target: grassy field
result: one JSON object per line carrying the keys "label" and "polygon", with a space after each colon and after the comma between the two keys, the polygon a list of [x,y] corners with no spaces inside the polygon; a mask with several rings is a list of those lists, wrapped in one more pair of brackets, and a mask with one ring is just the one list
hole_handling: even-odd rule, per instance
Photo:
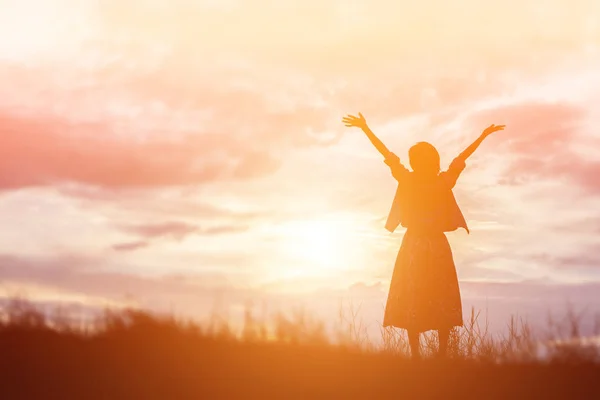
{"label": "grassy field", "polygon": [[[49,315],[24,302],[13,302],[2,310],[0,333],[0,399],[136,399],[327,398],[332,399],[377,398],[535,398],[600,398],[600,358],[596,347],[570,343],[567,339],[577,339],[577,321],[566,319],[563,325],[566,336],[555,329],[553,335],[562,337],[535,337],[524,322],[508,321],[507,335],[491,336],[480,323],[478,313],[472,312],[464,328],[453,331],[449,360],[438,360],[432,357],[414,363],[407,356],[408,347],[404,336],[391,329],[382,330],[382,344],[377,346],[369,342],[358,324],[351,318],[341,318],[338,331],[328,334],[321,324],[298,312],[293,316],[275,315],[271,324],[257,323],[249,313],[245,325],[236,332],[224,321],[214,320],[210,323],[199,325],[137,311],[107,312],[90,324],[71,320],[59,313]],[[433,355],[436,335],[427,335],[423,341],[424,353]]]}

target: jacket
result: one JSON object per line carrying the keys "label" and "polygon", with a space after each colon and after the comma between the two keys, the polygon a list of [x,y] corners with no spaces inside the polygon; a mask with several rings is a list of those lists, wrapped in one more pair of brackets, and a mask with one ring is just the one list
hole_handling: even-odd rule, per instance
{"label": "jacket", "polygon": [[391,152],[385,162],[391,169],[393,175],[399,183],[384,227],[390,232],[394,232],[400,225],[406,228],[422,228],[433,227],[436,231],[449,232],[463,228],[469,233],[468,226],[455,198],[452,190],[460,174],[466,166],[464,160],[457,158],[453,160],[447,171],[442,172],[434,179],[425,183],[419,182],[417,176],[402,165],[398,157]]}

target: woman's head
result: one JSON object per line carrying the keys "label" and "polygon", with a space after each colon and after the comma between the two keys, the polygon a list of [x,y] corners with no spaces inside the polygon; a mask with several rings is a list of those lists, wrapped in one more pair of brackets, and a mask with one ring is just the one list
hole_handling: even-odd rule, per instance
{"label": "woman's head", "polygon": [[416,173],[431,174],[438,174],[440,170],[440,157],[438,152],[434,146],[427,142],[419,142],[409,149],[409,159],[411,167]]}

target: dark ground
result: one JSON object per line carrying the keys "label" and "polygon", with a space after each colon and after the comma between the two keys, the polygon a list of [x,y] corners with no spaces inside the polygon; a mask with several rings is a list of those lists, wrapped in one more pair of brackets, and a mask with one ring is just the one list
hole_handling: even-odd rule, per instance
{"label": "dark ground", "polygon": [[326,398],[330,399],[427,398],[452,398],[507,399],[516,398],[549,399],[600,398],[600,365],[579,363],[546,365],[537,364],[493,365],[462,361],[426,361],[416,363],[388,355],[359,354],[327,346],[307,346],[276,344],[257,344],[214,339],[172,331],[117,330],[92,338],[74,334],[60,334],[48,330],[4,328],[0,332],[0,399],[255,399]]}

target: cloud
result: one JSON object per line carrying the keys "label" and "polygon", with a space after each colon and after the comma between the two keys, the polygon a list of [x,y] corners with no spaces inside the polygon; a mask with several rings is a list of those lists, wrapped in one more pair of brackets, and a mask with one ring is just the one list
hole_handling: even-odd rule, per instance
{"label": "cloud", "polygon": [[[115,138],[110,132],[110,127],[98,125],[69,124],[63,121],[20,118],[5,115],[0,117],[0,124],[4,131],[0,138],[0,147],[4,155],[0,160],[0,185],[6,189],[57,184],[64,182],[77,182],[97,186],[113,188],[132,187],[147,187],[197,183],[215,179],[218,173],[217,165],[204,165],[196,168],[193,163],[202,153],[191,143],[138,143]],[[75,133],[81,130],[87,134]]]}
{"label": "cloud", "polygon": [[199,233],[205,235],[215,235],[235,233],[246,232],[249,228],[245,225],[222,225],[202,229],[200,229]]}
{"label": "cloud", "polygon": [[137,241],[133,242],[121,243],[111,246],[113,250],[119,252],[128,252],[138,250],[146,247],[149,245],[149,241]]}
{"label": "cloud", "polygon": [[197,225],[179,221],[171,221],[167,222],[153,224],[123,225],[117,226],[121,231],[138,237],[142,240],[120,243],[111,246],[113,250],[119,252],[129,252],[145,248],[151,245],[153,241],[161,239],[171,239],[176,241],[180,241],[192,235],[198,235],[209,236],[233,234],[247,231],[249,226],[243,225],[219,225],[203,228]]}
{"label": "cloud", "polygon": [[241,179],[250,179],[270,174],[274,172],[280,167],[280,161],[272,157],[266,152],[262,151],[263,152],[254,152],[245,156],[237,165],[233,173],[234,177]]}
{"label": "cloud", "polygon": [[[75,183],[109,189],[143,189],[207,183],[220,178],[227,179],[233,177],[244,179],[260,176],[273,171],[279,166],[266,151],[258,156],[235,144],[233,140],[224,140],[222,136],[212,135],[191,135],[179,140],[156,139],[143,141],[117,137],[112,133],[110,124],[81,124],[47,118],[22,117],[0,114],[0,126],[2,130],[0,137],[0,188],[5,190],[29,187],[58,185],[65,183]],[[240,164],[232,171],[232,164]]]}
{"label": "cloud", "polygon": [[488,125],[493,122],[507,125],[506,130],[495,135],[502,135],[505,141],[502,149],[513,153],[538,156],[553,155],[552,150],[560,150],[578,136],[578,130],[583,124],[586,114],[586,110],[578,105],[566,102],[524,102],[479,111],[471,115],[469,119],[470,125],[477,128]]}
{"label": "cloud", "polygon": [[577,149],[588,145],[597,146],[598,140],[585,135],[583,130],[586,126],[588,114],[587,110],[580,105],[566,102],[558,103],[531,102],[490,109],[476,113],[471,118],[471,123],[475,126],[483,126],[493,121],[507,125],[507,130],[495,135],[503,137],[497,151],[504,152],[509,161],[506,166],[500,183],[521,184],[538,180],[554,180],[563,178],[590,194],[600,194],[600,182],[595,178],[600,172],[600,163]]}
{"label": "cloud", "polygon": [[250,294],[249,290],[232,286],[220,275],[203,274],[201,279],[191,275],[181,276],[143,277],[133,274],[111,272],[103,270],[96,260],[64,255],[45,258],[17,257],[6,255],[0,255],[0,278],[5,282],[34,284],[65,291],[116,300],[128,297],[147,307],[157,306],[162,307],[179,302],[179,305],[191,307],[210,308],[210,304],[222,293],[229,293],[232,302]]}
{"label": "cloud", "polygon": [[600,288],[600,283],[596,282],[572,284],[541,280],[535,281],[529,281],[525,280],[520,282],[462,282],[459,284],[467,297],[490,298],[518,299],[536,301],[543,298],[547,305],[556,304],[565,304],[569,301],[573,301],[583,305],[595,303],[597,292]]}
{"label": "cloud", "polygon": [[180,240],[192,234],[196,233],[200,230],[197,226],[182,222],[166,222],[159,224],[136,225],[122,226],[121,229],[126,232],[148,239],[170,237],[177,240]]}
{"label": "cloud", "polygon": [[202,235],[215,235],[233,233],[245,232],[249,228],[244,225],[219,225],[205,228],[189,223],[177,221],[173,221],[156,224],[124,225],[119,228],[125,232],[147,239],[153,239],[169,237],[177,240],[181,240],[188,236],[195,234]]}
{"label": "cloud", "polygon": [[568,254],[553,254],[550,252],[539,253],[531,255],[530,257],[533,261],[544,265],[553,269],[563,270],[584,271],[591,272],[595,271],[600,274],[600,243],[596,243],[594,244],[582,245],[572,251]]}
{"label": "cloud", "polygon": [[[150,194],[145,190],[132,190],[123,191],[112,189],[106,189],[78,184],[57,186],[57,193],[72,198],[84,207],[97,210],[97,206],[107,207],[103,210],[119,211],[112,217],[117,220],[123,217],[123,213],[129,216],[133,214],[144,220],[168,219],[185,220],[189,218],[200,219],[211,223],[215,220],[248,224],[257,220],[262,220],[269,217],[274,218],[282,215],[275,210],[259,206],[240,209],[219,203],[219,198],[209,199],[201,196],[204,192],[196,187],[178,187],[171,190],[163,190]],[[226,189],[231,190],[236,197],[243,197],[235,191],[235,185],[227,185]],[[222,195],[222,191],[218,192]]]}

